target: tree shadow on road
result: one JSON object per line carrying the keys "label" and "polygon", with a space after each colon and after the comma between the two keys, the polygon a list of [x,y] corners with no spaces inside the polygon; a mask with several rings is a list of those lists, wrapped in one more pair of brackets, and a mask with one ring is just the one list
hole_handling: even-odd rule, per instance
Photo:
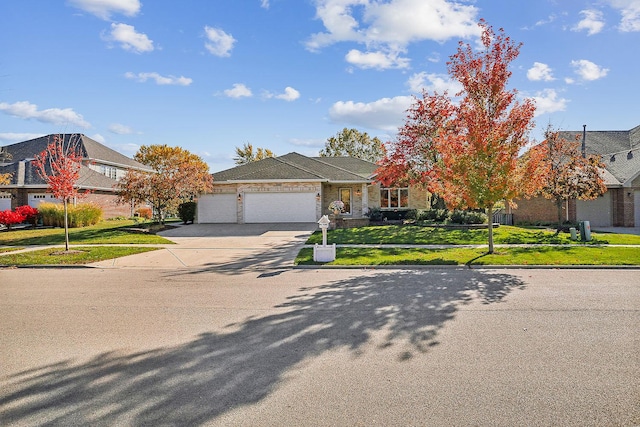
{"label": "tree shadow on road", "polygon": [[[461,307],[472,302],[499,303],[511,290],[524,288],[524,282],[512,275],[464,269],[367,272],[319,286],[306,286],[262,317],[252,317],[228,326],[228,332],[205,333],[182,345],[139,352],[116,351],[100,355],[87,362],[69,360],[19,373],[2,380],[0,390],[0,424],[93,425],[203,425],[233,409],[261,401],[292,376],[301,363],[328,352],[347,350],[356,358],[365,352],[387,352],[392,363],[400,363],[414,357],[422,357],[438,344],[438,331],[454,318]],[[304,281],[304,272],[295,272],[300,278]]]}

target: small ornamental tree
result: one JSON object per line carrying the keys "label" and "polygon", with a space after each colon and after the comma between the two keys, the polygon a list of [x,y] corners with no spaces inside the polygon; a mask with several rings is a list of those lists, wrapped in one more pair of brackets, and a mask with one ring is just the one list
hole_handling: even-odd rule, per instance
{"label": "small ornamental tree", "polygon": [[152,145],[141,147],[134,157],[135,160],[150,167],[154,172],[145,172],[130,170],[118,183],[118,198],[121,203],[149,203],[152,207],[157,222],[164,223],[165,214],[167,210],[177,209],[179,204],[192,199],[202,192],[211,191],[213,179],[208,170],[208,165],[198,156],[178,147],[170,147],[166,145]]}
{"label": "small ornamental tree", "polygon": [[[391,144],[390,153],[381,163],[382,180],[391,181],[394,177],[423,182],[431,192],[442,196],[449,209],[460,208],[484,209],[489,219],[488,236],[489,254],[494,252],[492,218],[494,205],[503,200],[512,201],[515,197],[533,190],[536,184],[535,176],[525,177],[525,173],[536,168],[524,161],[533,161],[535,157],[521,158],[519,154],[527,145],[535,108],[532,100],[516,101],[517,90],[507,90],[507,83],[510,76],[509,65],[519,54],[520,44],[516,44],[500,30],[497,34],[482,19],[481,51],[475,52],[471,45],[460,42],[457,52],[447,64],[449,75],[463,86],[456,102],[445,95],[423,93],[423,100],[417,102],[409,111],[409,118],[400,132],[398,142]],[[388,166],[392,166],[390,171],[383,171]]]}
{"label": "small ornamental tree", "polygon": [[604,168],[599,156],[583,154],[581,150],[580,135],[576,135],[576,139],[572,141],[560,137],[559,132],[548,127],[545,133],[545,141],[529,151],[537,151],[539,156],[543,159],[540,165],[538,175],[543,176],[541,186],[537,193],[542,196],[555,202],[558,216],[557,232],[561,232],[563,219],[562,209],[564,202],[570,199],[587,200],[593,200],[607,191],[601,172]]}
{"label": "small ornamental tree", "polygon": [[19,224],[25,221],[25,217],[18,212],[9,210],[0,211],[0,224],[5,225],[10,230],[12,225]]}
{"label": "small ornamental tree", "polygon": [[85,191],[81,192],[77,186],[77,183],[80,177],[80,171],[82,164],[82,156],[80,152],[80,135],[74,134],[67,138],[62,135],[52,135],[46,148],[39,154],[35,157],[34,164],[40,177],[47,183],[49,191],[53,193],[54,197],[63,201],[64,211],[65,251],[69,252],[69,239],[68,206],[70,202],[77,198],[87,195],[90,191]]}
{"label": "small ornamental tree", "polygon": [[325,146],[318,154],[322,157],[332,157],[347,156],[366,160],[375,163],[381,160],[384,156],[386,151],[383,142],[377,137],[371,138],[366,132],[362,133],[355,129],[345,128],[334,136],[327,139]]}

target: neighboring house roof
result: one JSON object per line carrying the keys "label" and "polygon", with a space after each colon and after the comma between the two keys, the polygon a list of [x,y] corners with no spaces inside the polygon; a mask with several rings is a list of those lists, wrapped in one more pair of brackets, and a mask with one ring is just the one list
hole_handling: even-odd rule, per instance
{"label": "neighboring house roof", "polygon": [[[605,181],[608,186],[624,185],[629,183],[637,177],[640,173],[640,126],[627,131],[586,131],[585,136],[585,150],[587,154],[595,154],[600,155],[607,172],[604,177]],[[577,135],[578,140],[582,141],[583,131],[562,131],[559,135],[568,140],[575,140]]]}
{"label": "neighboring house roof", "polygon": [[376,164],[364,160],[347,157],[309,157],[294,152],[281,156],[267,158],[245,164],[213,174],[214,183],[233,181],[264,181],[283,180],[294,181],[299,180],[310,181],[308,180],[327,182],[370,182],[369,178],[377,168]]}
{"label": "neighboring house roof", "polygon": [[[11,173],[11,182],[1,188],[22,187],[30,187],[35,188],[47,186],[44,180],[40,177],[32,160],[39,154],[45,150],[53,135],[49,135],[2,147],[2,151],[10,154],[10,160],[5,160],[4,164],[0,165],[0,173]],[[150,171],[148,167],[113,150],[82,134],[63,134],[64,140],[67,144],[72,137],[78,137],[78,148],[83,158],[83,162],[88,162],[113,166],[122,169],[132,169]],[[80,176],[77,182],[77,186],[82,189],[103,190],[113,190],[117,181],[102,174],[83,164],[80,169]]]}
{"label": "neighboring house roof", "polygon": [[[150,170],[148,167],[82,134],[63,134],[64,142],[67,144],[72,137],[78,138],[79,149],[84,160],[104,164],[119,166],[126,169]],[[48,135],[18,143],[5,146],[3,149],[12,155],[12,161],[16,162],[22,160],[33,159],[37,155],[44,151],[54,135]]]}

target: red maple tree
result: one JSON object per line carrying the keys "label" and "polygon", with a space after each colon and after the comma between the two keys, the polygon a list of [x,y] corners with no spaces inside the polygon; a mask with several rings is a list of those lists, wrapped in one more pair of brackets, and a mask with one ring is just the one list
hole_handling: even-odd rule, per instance
{"label": "red maple tree", "polygon": [[78,188],[77,183],[80,177],[80,171],[82,164],[82,156],[79,145],[80,141],[80,135],[74,134],[67,138],[63,135],[52,135],[46,148],[39,154],[35,158],[33,162],[40,177],[47,183],[49,191],[58,199],[63,200],[64,210],[65,238],[65,251],[69,251],[68,214],[68,204],[76,198],[82,197],[88,194],[88,190],[82,191]]}
{"label": "red maple tree", "polygon": [[558,216],[557,233],[562,229],[563,218],[562,209],[564,202],[571,199],[586,200],[592,200],[603,194],[607,189],[601,173],[605,166],[601,161],[600,156],[582,153],[579,134],[573,141],[561,137],[558,131],[548,127],[545,133],[545,141],[529,150],[542,158],[537,175],[542,177],[541,185],[536,194],[555,201]]}
{"label": "red maple tree", "polygon": [[493,253],[493,238],[492,215],[495,204],[503,200],[512,201],[515,197],[533,191],[538,181],[531,176],[525,178],[525,174],[537,169],[533,163],[538,160],[537,156],[520,157],[520,153],[527,145],[535,108],[532,100],[516,101],[517,91],[506,87],[511,74],[509,66],[519,54],[521,44],[516,44],[500,29],[497,34],[483,19],[479,24],[482,29],[481,42],[483,48],[477,52],[468,44],[460,43],[456,54],[452,55],[448,64],[448,74],[462,85],[462,91],[453,99],[447,94],[430,94],[424,91],[422,99],[417,99],[409,110],[407,120],[399,132],[397,140],[389,144],[389,152],[378,171],[382,183],[386,185],[396,180],[425,184],[430,191],[442,197],[449,209],[459,208],[484,209],[489,219],[488,235],[489,253]]}

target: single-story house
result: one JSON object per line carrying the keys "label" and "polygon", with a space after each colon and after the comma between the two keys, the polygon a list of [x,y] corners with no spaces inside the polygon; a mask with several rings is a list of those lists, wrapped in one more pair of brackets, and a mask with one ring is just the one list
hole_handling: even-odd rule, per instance
{"label": "single-story house", "polygon": [[[603,195],[592,201],[569,200],[563,209],[566,221],[589,221],[591,226],[602,227],[616,226],[625,227],[640,227],[640,125],[628,131],[560,131],[560,136],[568,140],[574,140],[577,134],[582,139],[584,153],[600,155],[604,168],[602,175],[608,190]],[[512,210],[514,222],[557,221],[557,211],[553,201],[538,197],[529,200],[525,199],[517,200],[518,208]]]}
{"label": "single-story house", "polygon": [[[132,207],[128,205],[117,204],[115,185],[125,174],[127,170],[132,169],[144,171],[151,171],[148,167],[122,154],[115,151],[82,134],[63,134],[64,142],[69,144],[70,138],[76,140],[82,156],[82,165],[80,171],[80,177],[77,183],[80,190],[90,190],[90,195],[75,202],[93,202],[102,207],[105,218],[121,216],[133,216]],[[0,147],[0,174],[11,174],[10,184],[0,186],[0,211],[14,209],[19,206],[28,205],[37,208],[41,202],[49,202],[60,203],[48,190],[46,183],[38,174],[33,161],[47,146],[55,135],[48,135],[26,141]]]}
{"label": "single-story house", "polygon": [[282,156],[272,157],[245,164],[213,174],[214,181],[212,193],[201,195],[198,199],[196,221],[200,223],[226,223],[315,222],[328,213],[330,202],[338,200],[344,202],[345,208],[342,217],[347,221],[366,222],[366,215],[372,207],[380,208],[383,213],[413,209],[423,209],[428,206],[429,194],[426,190],[417,187],[397,188],[382,188],[374,181],[377,164],[351,157],[309,157],[293,152]]}

